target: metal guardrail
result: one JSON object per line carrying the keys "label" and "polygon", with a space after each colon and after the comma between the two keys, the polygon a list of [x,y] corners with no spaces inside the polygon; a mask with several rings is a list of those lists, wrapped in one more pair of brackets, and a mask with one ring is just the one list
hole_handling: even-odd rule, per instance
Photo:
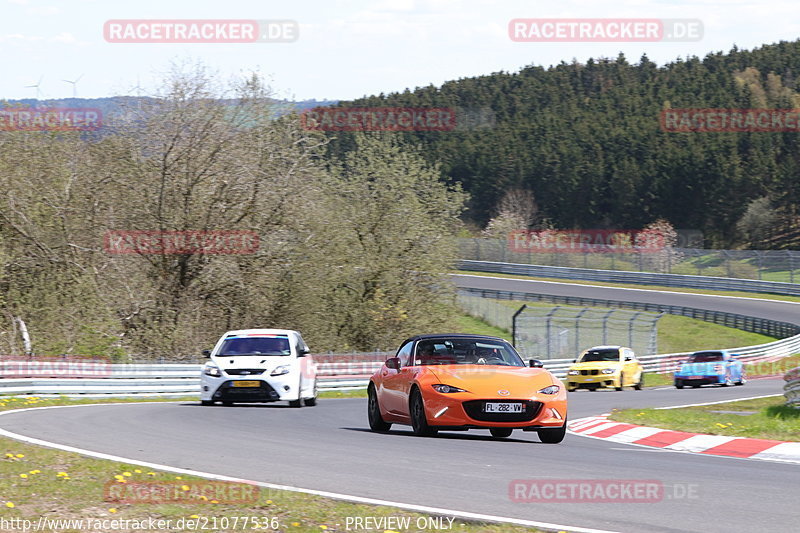
{"label": "metal guardrail", "polygon": [[787,405],[800,409],[800,366],[788,372],[784,377],[786,383],[784,387],[786,402]]}
{"label": "metal guardrail", "polygon": [[746,279],[690,275],[610,270],[601,270],[567,267],[466,260],[460,260],[457,265],[459,270],[520,275],[548,278],[646,285],[655,285],[671,287],[707,289],[712,290],[748,292],[800,296],[800,284]]}
{"label": "metal guardrail", "polygon": [[[143,364],[110,364],[105,372],[85,377],[0,377],[0,395],[19,395],[24,394],[45,396],[60,395],[88,397],[133,396],[166,396],[199,395],[201,364],[159,364],[147,363]],[[333,361],[318,363],[317,374],[319,378],[318,391],[342,391],[366,388],[369,376],[379,369],[389,354],[380,352],[350,356],[319,356]]]}
{"label": "metal guardrail", "polygon": [[800,325],[790,323],[726,312],[681,306],[651,303],[614,300],[572,296],[547,295],[543,294],[514,291],[503,291],[491,289],[462,288],[458,291],[489,298],[523,301],[540,301],[580,307],[591,306],[631,309],[684,316],[734,328],[778,338],[785,338],[800,334]]}

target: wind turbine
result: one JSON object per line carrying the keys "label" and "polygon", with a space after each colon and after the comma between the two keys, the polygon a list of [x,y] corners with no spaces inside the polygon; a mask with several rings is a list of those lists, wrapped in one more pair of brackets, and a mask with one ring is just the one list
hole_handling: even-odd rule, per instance
{"label": "wind turbine", "polygon": [[74,80],[61,80],[64,82],[72,84],[73,88],[73,98],[77,98],[77,85],[78,81],[82,78],[84,74],[81,74],[79,77]]}
{"label": "wind turbine", "polygon": [[43,75],[39,77],[39,81],[35,84],[27,86],[24,87],[27,88],[35,88],[36,90],[36,99],[39,100],[41,95],[40,88],[41,83],[43,79]]}

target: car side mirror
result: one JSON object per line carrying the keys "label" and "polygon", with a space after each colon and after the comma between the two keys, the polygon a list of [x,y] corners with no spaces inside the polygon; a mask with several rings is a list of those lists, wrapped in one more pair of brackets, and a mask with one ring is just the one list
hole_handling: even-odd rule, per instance
{"label": "car side mirror", "polygon": [[307,349],[303,349],[298,351],[298,357],[303,357],[309,354],[310,352],[311,351]]}
{"label": "car side mirror", "polygon": [[576,359],[573,359],[573,363],[577,363],[578,361],[577,357]]}
{"label": "car side mirror", "polygon": [[625,357],[625,361],[630,361],[633,359],[630,357]]}
{"label": "car side mirror", "polygon": [[542,361],[535,359],[530,359],[529,362],[529,367],[534,368],[543,368],[544,366],[542,362]]}
{"label": "car side mirror", "polygon": [[396,357],[393,357],[386,360],[385,365],[387,368],[395,370],[399,370],[400,368],[400,358]]}
{"label": "car side mirror", "polygon": [[208,358],[211,354],[211,351],[207,349],[206,350],[202,350],[202,355]]}

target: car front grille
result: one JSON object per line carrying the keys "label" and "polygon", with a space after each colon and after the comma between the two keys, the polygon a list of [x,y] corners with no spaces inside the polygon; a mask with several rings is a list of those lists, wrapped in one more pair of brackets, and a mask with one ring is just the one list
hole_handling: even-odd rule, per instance
{"label": "car front grille", "polygon": [[266,370],[262,369],[225,369],[225,373],[229,375],[259,375],[261,374]]}
{"label": "car front grille", "polygon": [[[542,407],[542,402],[528,400],[521,402],[525,405],[522,413],[488,413],[484,412],[484,406],[487,400],[473,400],[462,404],[467,415],[474,420],[489,422],[527,422],[533,420],[539,413]],[[515,403],[518,401],[512,400],[507,401]]]}
{"label": "car front grille", "polygon": [[228,381],[220,386],[214,394],[213,399],[220,401],[251,401],[255,402],[266,401],[274,401],[279,399],[279,394],[266,382],[260,382],[258,387],[233,387],[234,381]]}
{"label": "car front grille", "polygon": [[591,370],[581,370],[581,375],[587,376],[588,375],[598,375],[600,370],[594,369]]}

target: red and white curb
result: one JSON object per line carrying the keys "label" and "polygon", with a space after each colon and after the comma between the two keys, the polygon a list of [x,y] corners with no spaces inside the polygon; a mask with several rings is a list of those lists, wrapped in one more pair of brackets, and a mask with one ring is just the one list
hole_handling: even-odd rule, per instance
{"label": "red and white curb", "polygon": [[740,458],[787,462],[800,464],[800,442],[787,442],[772,440],[701,434],[669,430],[611,421],[607,420],[608,414],[577,419],[568,424],[568,430],[572,434],[621,443],[652,447],[675,451]]}

